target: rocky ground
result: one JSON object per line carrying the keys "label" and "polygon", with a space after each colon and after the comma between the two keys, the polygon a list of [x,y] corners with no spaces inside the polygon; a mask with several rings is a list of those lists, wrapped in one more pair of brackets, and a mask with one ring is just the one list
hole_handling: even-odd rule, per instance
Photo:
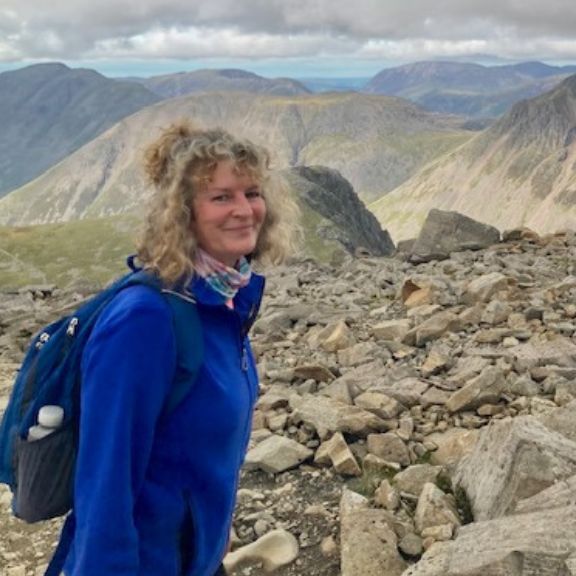
{"label": "rocky ground", "polygon": [[[305,260],[269,273],[267,296],[260,318],[253,329],[253,341],[263,386],[254,421],[254,430],[239,493],[232,552],[225,563],[237,574],[257,576],[271,571],[280,576],[402,576],[528,576],[576,574],[576,426],[573,418],[576,402],[576,236],[568,233],[541,238],[527,230],[514,231],[499,242],[491,230],[468,229],[463,236],[453,225],[426,237],[426,242],[392,258],[347,258],[328,266]],[[81,296],[35,287],[0,297],[0,397],[5,401],[22,346],[31,331]],[[10,517],[8,494],[0,491],[0,573],[10,576],[39,575],[57,534],[58,522],[29,527]]]}

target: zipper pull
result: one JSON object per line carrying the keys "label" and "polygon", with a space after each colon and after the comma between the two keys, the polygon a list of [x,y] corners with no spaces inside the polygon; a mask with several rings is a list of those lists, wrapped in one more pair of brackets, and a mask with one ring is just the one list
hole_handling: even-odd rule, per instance
{"label": "zipper pull", "polygon": [[244,344],[242,347],[242,356],[241,363],[242,371],[246,372],[248,369],[248,357],[246,347]]}
{"label": "zipper pull", "polygon": [[70,321],[66,331],[66,334],[70,337],[74,336],[79,321],[77,317],[73,317]]}
{"label": "zipper pull", "polygon": [[36,343],[35,346],[36,349],[40,350],[45,343],[50,339],[50,334],[46,333],[48,332],[44,332],[40,334]]}

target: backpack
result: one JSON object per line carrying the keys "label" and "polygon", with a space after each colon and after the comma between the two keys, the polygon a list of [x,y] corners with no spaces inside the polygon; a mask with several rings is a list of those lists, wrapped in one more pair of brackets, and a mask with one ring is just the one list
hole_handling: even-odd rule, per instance
{"label": "backpack", "polygon": [[[100,314],[109,302],[122,290],[134,285],[147,285],[163,294],[171,308],[177,351],[177,370],[174,383],[163,408],[163,415],[172,412],[187,394],[201,364],[203,355],[201,326],[194,299],[184,294],[163,289],[160,280],[150,273],[137,269],[131,256],[127,262],[133,270],[81,305],[75,312],[48,325],[32,339],[17,376],[0,427],[0,482],[8,485],[13,493],[12,508],[15,516],[31,523],[63,515],[72,509],[76,446],[78,442],[80,407],[81,363],[84,347]],[[28,430],[36,424],[40,408],[47,405],[62,407],[64,415],[62,424],[50,434],[40,439],[27,441]]]}

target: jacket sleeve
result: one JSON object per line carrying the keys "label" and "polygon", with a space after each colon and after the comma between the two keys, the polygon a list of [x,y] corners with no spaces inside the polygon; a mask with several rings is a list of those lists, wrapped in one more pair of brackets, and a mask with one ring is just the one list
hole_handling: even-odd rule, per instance
{"label": "jacket sleeve", "polygon": [[160,295],[145,287],[134,287],[121,292],[100,317],[85,348],[82,367],[83,379],[81,397],[80,438],[75,483],[75,505],[76,529],[66,573],[70,576],[136,576],[139,570],[138,528],[134,523],[134,505],[145,475],[154,439],[154,431],[172,382],[176,361],[176,349],[170,308]]}

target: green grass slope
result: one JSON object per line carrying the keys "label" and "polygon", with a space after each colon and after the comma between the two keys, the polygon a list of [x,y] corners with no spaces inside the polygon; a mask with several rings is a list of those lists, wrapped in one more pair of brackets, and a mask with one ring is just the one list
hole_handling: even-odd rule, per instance
{"label": "green grass slope", "polygon": [[49,283],[62,288],[81,285],[102,285],[125,270],[125,256],[134,251],[133,235],[136,222],[132,217],[112,217],[104,219],[76,221],[64,224],[53,224],[24,227],[0,227],[0,290],[7,290],[21,287],[28,284]]}
{"label": "green grass slope", "polygon": [[[65,223],[18,227],[0,227],[0,291],[14,290],[30,284],[54,284],[60,288],[87,286],[92,287],[102,286],[126,270],[125,257],[135,251],[135,235],[139,222],[136,217],[116,216],[106,218],[78,220]],[[299,255],[312,257],[324,262],[330,262],[335,256],[344,254],[342,246],[336,241],[324,238],[318,233],[319,229],[332,226],[329,222],[312,210],[302,207],[302,221],[304,244]]]}

